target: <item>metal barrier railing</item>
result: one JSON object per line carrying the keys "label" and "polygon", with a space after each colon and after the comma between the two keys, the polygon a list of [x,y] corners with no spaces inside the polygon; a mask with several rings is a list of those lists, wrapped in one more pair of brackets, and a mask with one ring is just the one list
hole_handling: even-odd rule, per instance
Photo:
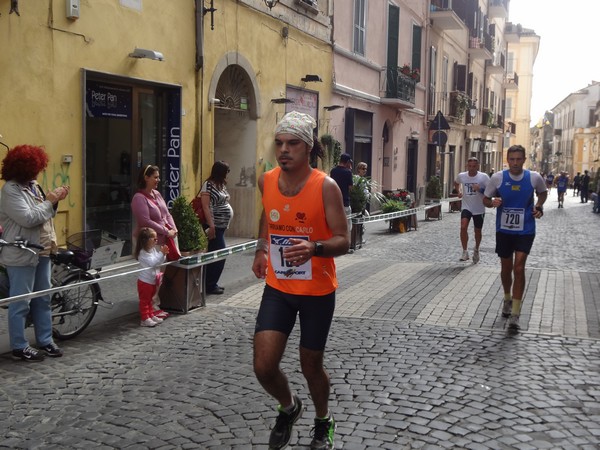
{"label": "metal barrier railing", "polygon": [[[230,255],[253,249],[256,247],[257,241],[253,240],[213,252],[204,253],[183,257],[177,261],[163,263],[159,267],[171,265],[186,268],[193,268],[211,263],[225,258]],[[129,267],[140,267],[137,261],[125,265],[111,266],[102,269],[101,273],[105,274],[109,272],[120,271],[125,269],[126,271],[113,275],[104,276],[90,280],[69,284],[70,288],[92,284],[103,283],[121,277],[135,274],[148,269],[144,268],[138,268],[127,271]],[[13,302],[55,293],[65,289],[61,285],[47,289],[5,298],[0,300],[0,307],[7,305]],[[194,261],[191,263],[187,262]],[[94,271],[89,272],[94,273]]]}
{"label": "metal barrier railing", "polygon": [[382,213],[369,216],[360,216],[357,214],[353,214],[349,216],[351,219],[352,224],[361,224],[388,220],[401,217],[405,217],[414,215],[421,211],[426,211],[433,208],[441,206],[443,202],[448,202],[450,203],[462,200],[461,198],[455,197],[441,199],[439,203],[438,202],[431,204],[416,207],[405,210],[388,213]]}

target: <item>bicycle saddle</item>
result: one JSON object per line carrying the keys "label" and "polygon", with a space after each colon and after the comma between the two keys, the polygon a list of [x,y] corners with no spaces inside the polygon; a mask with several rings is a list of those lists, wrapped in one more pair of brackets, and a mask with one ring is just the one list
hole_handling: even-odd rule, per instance
{"label": "bicycle saddle", "polygon": [[63,264],[67,265],[67,264],[71,263],[74,257],[74,253],[72,251],[68,250],[59,249],[58,253],[57,253],[53,255],[53,259],[59,264]]}

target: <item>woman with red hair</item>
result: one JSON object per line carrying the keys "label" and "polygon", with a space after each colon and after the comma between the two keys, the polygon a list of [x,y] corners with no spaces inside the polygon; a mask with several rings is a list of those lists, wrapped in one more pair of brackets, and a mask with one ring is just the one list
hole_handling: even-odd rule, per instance
{"label": "woman with red hair", "polygon": [[[35,179],[48,165],[48,156],[42,147],[27,145],[19,145],[10,150],[2,162],[1,179],[7,181],[1,189],[0,204],[0,223],[3,228],[3,238],[9,242],[14,242],[18,236],[33,244],[42,245],[44,249],[35,254],[15,247],[3,247],[0,253],[0,263],[6,267],[10,288],[9,293],[11,297],[51,288],[51,274],[50,253],[56,250],[56,236],[52,219],[56,213],[58,202],[69,194],[69,186],[61,186],[45,194]],[[63,352],[53,341],[51,308],[49,294],[10,303],[8,307],[8,323],[10,344],[13,358],[31,362],[44,360],[45,356],[56,357],[62,356]],[[30,313],[34,327],[37,344],[41,351],[30,346],[25,335],[25,320]]]}

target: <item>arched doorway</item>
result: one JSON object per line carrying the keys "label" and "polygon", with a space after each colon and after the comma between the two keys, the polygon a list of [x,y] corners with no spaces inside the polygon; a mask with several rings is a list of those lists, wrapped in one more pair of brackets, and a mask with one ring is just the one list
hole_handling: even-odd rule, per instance
{"label": "arched doorway", "polygon": [[257,179],[256,168],[256,145],[257,137],[256,114],[251,111],[257,107],[253,90],[253,85],[246,70],[237,64],[227,65],[219,77],[213,98],[218,99],[218,103],[213,101],[214,109],[214,160],[226,161],[230,167],[227,188],[231,197],[230,202],[234,212],[234,217],[227,234],[232,237],[255,238],[257,226],[256,207],[256,183]]}

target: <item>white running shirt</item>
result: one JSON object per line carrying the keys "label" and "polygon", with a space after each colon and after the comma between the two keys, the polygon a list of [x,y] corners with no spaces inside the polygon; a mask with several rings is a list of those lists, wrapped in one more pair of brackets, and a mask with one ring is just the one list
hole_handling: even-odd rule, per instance
{"label": "white running shirt", "polygon": [[[478,171],[476,175],[472,177],[466,172],[459,173],[455,181],[458,183],[462,184],[462,191],[463,195],[462,200],[462,209],[470,211],[474,215],[480,215],[485,213],[485,207],[483,204],[483,193],[490,180],[489,176],[485,173]],[[474,184],[479,184],[479,190],[477,191],[473,189]]]}

